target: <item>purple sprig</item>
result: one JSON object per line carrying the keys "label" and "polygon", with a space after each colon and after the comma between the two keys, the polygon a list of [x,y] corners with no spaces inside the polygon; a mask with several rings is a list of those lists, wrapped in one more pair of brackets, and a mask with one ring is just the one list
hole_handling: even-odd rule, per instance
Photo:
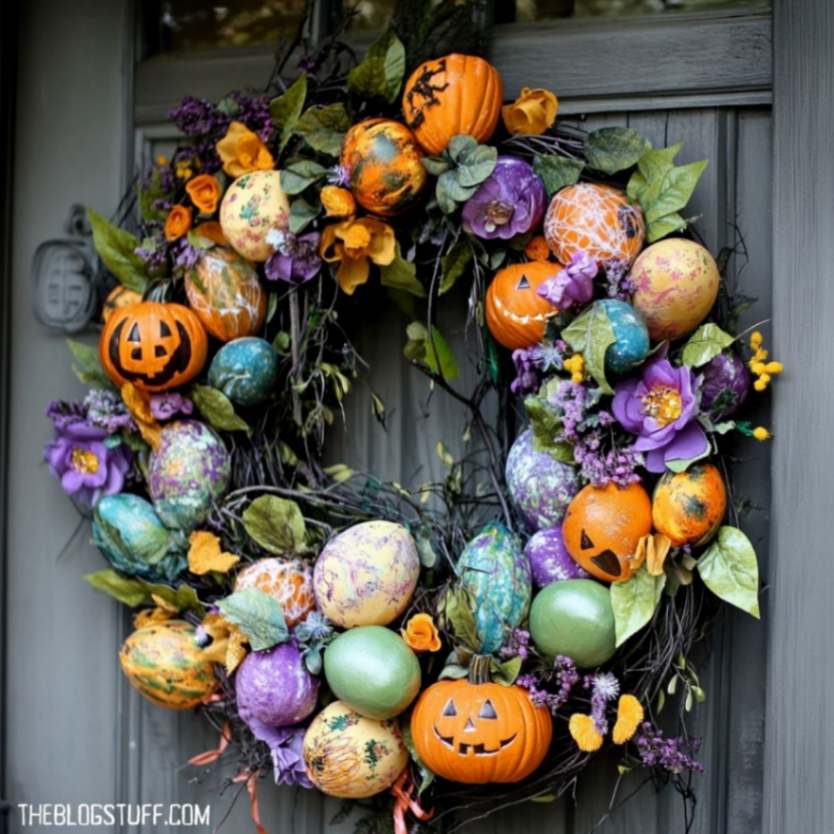
{"label": "purple sprig", "polygon": [[520,657],[523,661],[527,659],[529,655],[529,649],[530,635],[529,631],[519,628],[514,628],[510,632],[504,644],[499,653],[502,658],[511,658],[516,656]]}
{"label": "purple sprig", "polygon": [[547,707],[554,716],[565,704],[570,697],[573,689],[580,680],[580,675],[576,668],[576,664],[571,658],[559,655],[554,660],[553,670],[539,675],[532,673],[522,675],[516,680],[516,684],[528,690],[528,694],[532,703],[536,706]]}
{"label": "purple sprig", "polygon": [[682,737],[665,737],[659,728],[647,721],[642,723],[634,739],[641,762],[646,767],[658,767],[672,774],[678,774],[689,770],[703,772],[704,768],[703,764],[694,758],[700,748],[701,740]]}
{"label": "purple sprig", "polygon": [[543,374],[552,371],[558,371],[562,369],[565,355],[569,349],[567,344],[562,339],[554,342],[546,341],[529,348],[516,349],[512,355],[516,370],[516,378],[511,382],[510,389],[513,394],[520,396],[536,392],[540,387]]}

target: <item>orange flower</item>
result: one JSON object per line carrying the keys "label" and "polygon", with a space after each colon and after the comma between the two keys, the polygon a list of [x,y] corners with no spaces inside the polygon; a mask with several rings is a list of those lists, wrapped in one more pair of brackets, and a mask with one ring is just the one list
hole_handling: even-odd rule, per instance
{"label": "orange flower", "polygon": [[569,732],[579,748],[584,752],[594,752],[602,746],[603,740],[603,736],[599,733],[594,720],[591,716],[586,714],[574,713],[569,720]]}
{"label": "orange flower", "polygon": [[550,128],[555,121],[558,110],[558,98],[551,92],[544,89],[533,89],[524,87],[517,99],[512,104],[506,105],[502,108],[502,117],[507,130],[512,134],[539,134]]}
{"label": "orange flower", "polygon": [[216,178],[209,174],[201,174],[191,179],[186,185],[186,190],[193,203],[202,215],[210,215],[216,210],[221,194],[220,186]]}
{"label": "orange flower", "polygon": [[218,245],[225,246],[228,242],[219,223],[215,221],[207,221],[197,225],[194,229],[194,234],[205,239],[209,240]]}
{"label": "orange flower", "polygon": [[176,204],[171,209],[166,219],[164,229],[165,237],[169,242],[177,240],[188,232],[192,223],[192,210],[180,204]]}
{"label": "orange flower", "polygon": [[144,441],[154,450],[158,448],[161,436],[161,426],[151,412],[149,394],[136,388],[132,383],[126,382],[120,390],[121,396],[124,403],[134,420]]}
{"label": "orange flower", "polygon": [[320,194],[321,203],[325,209],[326,216],[331,217],[348,217],[354,214],[356,210],[356,205],[355,200],[352,194],[348,189],[332,185],[327,185],[322,188]]}
{"label": "orange flower", "polygon": [[526,257],[533,261],[547,261],[550,257],[550,252],[545,236],[538,235],[531,238],[527,244],[524,251]]}
{"label": "orange flower", "polygon": [[255,170],[268,170],[274,168],[274,160],[269,150],[259,136],[249,129],[241,122],[233,121],[230,125],[224,138],[217,143],[216,149],[223,162],[223,170],[231,176],[236,177]]}
{"label": "orange flower", "polygon": [[370,270],[370,262],[382,266],[392,263],[396,253],[396,244],[393,229],[385,223],[372,217],[365,217],[358,219],[350,219],[324,227],[320,245],[320,254],[326,262],[340,262],[336,276],[342,291],[349,295],[353,294],[356,287],[368,281]]}
{"label": "orange flower", "polygon": [[613,742],[619,745],[624,743],[632,738],[644,717],[644,710],[638,699],[634,695],[625,694],[620,697],[618,704],[617,719],[612,734]]}
{"label": "orange flower", "polygon": [[425,651],[436,652],[440,650],[442,645],[437,629],[431,616],[425,613],[419,613],[412,616],[407,623],[405,629],[401,631],[403,637],[408,646],[417,653]]}

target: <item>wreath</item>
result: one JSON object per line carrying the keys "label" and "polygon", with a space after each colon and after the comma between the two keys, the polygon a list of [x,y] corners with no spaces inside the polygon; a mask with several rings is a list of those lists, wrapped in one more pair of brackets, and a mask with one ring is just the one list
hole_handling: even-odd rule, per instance
{"label": "wreath", "polygon": [[[313,47],[300,35],[279,54],[266,93],[235,92],[217,104],[188,97],[170,114],[183,136],[171,158],[159,157],[141,174],[117,224],[89,209],[104,298],[99,350],[70,341],[77,375],[92,387],[83,401],[49,405],[56,436],[44,453],[53,474],[92,524],[92,538],[110,566],[84,578],[138,612],[118,659],[131,684],[153,704],[172,709],[197,709],[220,733],[219,747],[190,759],[198,767],[219,768],[249,793],[258,828],[257,782],[267,777],[359,803],[361,830],[405,830],[452,818],[457,824],[526,800],[569,796],[602,747],[620,751],[620,773],[643,768],[649,781],[672,784],[691,801],[698,740],[687,735],[685,715],[705,697],[697,674],[698,646],[724,600],[758,618],[757,555],[738,523],[744,498],[733,495],[728,453],[736,436],[767,440],[768,431],[738,417],[751,391],[763,392],[783,367],[768,357],[760,331],[735,332],[743,300],[722,276],[729,253],[713,258],[686,220],[686,207],[706,162],[676,164],[680,144],[657,149],[631,128],[584,130],[557,120],[558,100],[548,89],[527,89],[505,104],[500,73],[482,56],[439,51],[444,42],[472,45],[466,7],[420,5],[422,18],[399,16],[359,62],[337,33]],[[354,339],[365,307],[385,302],[406,317],[404,356],[426,380],[426,399],[451,396],[466,413],[460,456],[437,444],[447,475],[439,482],[400,485],[324,461],[325,438],[348,396],[366,397],[384,432],[386,406],[374,391],[357,391],[366,367]],[[438,324],[438,310],[457,304],[467,323],[459,345]],[[301,56],[294,81],[284,81],[289,56]]]}

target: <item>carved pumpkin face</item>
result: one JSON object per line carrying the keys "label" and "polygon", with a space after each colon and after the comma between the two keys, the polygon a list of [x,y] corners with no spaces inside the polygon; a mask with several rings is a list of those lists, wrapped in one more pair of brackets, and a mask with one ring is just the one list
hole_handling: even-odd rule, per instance
{"label": "carved pumpkin face", "polygon": [[411,717],[411,733],[419,757],[433,772],[449,780],[473,784],[520,781],[538,767],[548,750],[552,735],[552,723],[548,710],[533,706],[525,690],[515,686],[505,687],[494,683],[473,684],[463,680],[452,681],[442,680],[425,690],[416,703]]}
{"label": "carved pumpkin face", "polygon": [[508,349],[528,348],[540,342],[545,334],[547,320],[559,311],[546,300],[537,294],[537,290],[546,279],[554,276],[563,268],[557,263],[536,261],[512,265],[501,270],[496,274],[487,291],[485,304],[486,322],[491,333],[498,342]]}
{"label": "carved pumpkin face", "polygon": [[637,483],[621,489],[611,482],[604,489],[588,485],[575,496],[567,510],[562,529],[565,545],[571,557],[592,576],[608,582],[623,581],[629,578],[634,571],[633,557],[640,539],[652,530],[651,500],[642,485]]}
{"label": "carved pumpkin face", "polygon": [[194,378],[203,368],[207,354],[207,337],[200,321],[192,311],[182,305],[143,301],[115,311],[108,319],[100,338],[99,348],[102,365],[112,380],[120,387],[129,381],[139,389],[150,392],[164,391],[184,384]]}

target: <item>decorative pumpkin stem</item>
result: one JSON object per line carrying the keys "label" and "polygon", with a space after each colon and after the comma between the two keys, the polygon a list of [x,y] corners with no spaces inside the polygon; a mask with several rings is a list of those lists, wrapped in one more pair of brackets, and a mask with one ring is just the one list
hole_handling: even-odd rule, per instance
{"label": "decorative pumpkin stem", "polygon": [[474,654],[470,662],[468,679],[471,684],[477,685],[490,682],[490,675],[491,657],[488,655]]}

